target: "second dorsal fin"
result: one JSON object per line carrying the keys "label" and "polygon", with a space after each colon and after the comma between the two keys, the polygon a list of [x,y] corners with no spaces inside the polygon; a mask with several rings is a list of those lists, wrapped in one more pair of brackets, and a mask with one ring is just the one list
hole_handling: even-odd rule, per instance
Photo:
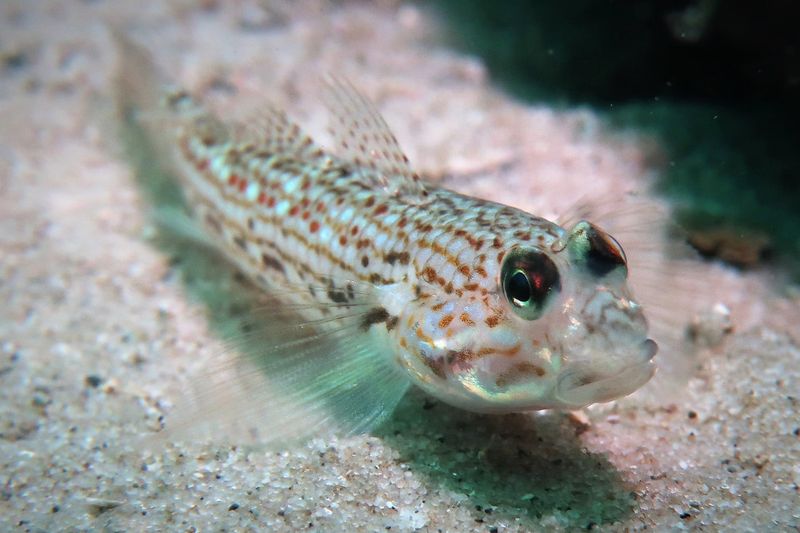
{"label": "second dorsal fin", "polygon": [[327,90],[325,94],[325,103],[331,114],[331,134],[337,145],[337,156],[365,170],[364,174],[388,194],[423,198],[426,194],[424,184],[412,169],[408,160],[385,121],[370,100],[348,82],[338,78],[327,79]]}

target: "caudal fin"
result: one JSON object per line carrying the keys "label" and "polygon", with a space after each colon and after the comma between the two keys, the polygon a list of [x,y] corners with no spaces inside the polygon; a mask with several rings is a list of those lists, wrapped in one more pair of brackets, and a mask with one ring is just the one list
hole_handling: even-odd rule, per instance
{"label": "caudal fin", "polygon": [[110,31],[118,53],[118,59],[117,70],[114,81],[114,95],[116,106],[120,116],[128,120],[135,120],[140,117],[155,113],[161,108],[167,82],[166,78],[161,74],[156,66],[150,53],[140,46],[136,44],[120,29],[112,27]]}

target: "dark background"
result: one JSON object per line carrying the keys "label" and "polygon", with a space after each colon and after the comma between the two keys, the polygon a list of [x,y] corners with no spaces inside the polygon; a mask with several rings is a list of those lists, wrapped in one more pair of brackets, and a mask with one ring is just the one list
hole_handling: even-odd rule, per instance
{"label": "dark background", "polygon": [[656,161],[661,178],[659,188],[678,208],[679,219],[695,236],[717,232],[731,245],[744,247],[750,254],[727,254],[722,243],[698,246],[704,254],[720,256],[742,267],[755,267],[775,257],[780,265],[800,274],[800,83],[800,2],[777,0],[769,2],[709,0],[691,1],[614,1],[606,0],[538,1],[436,0],[435,6],[454,46],[483,58],[496,82],[519,99],[561,106],[588,105],[600,113],[610,127],[623,131],[633,129],[656,137],[667,152],[663,161]]}

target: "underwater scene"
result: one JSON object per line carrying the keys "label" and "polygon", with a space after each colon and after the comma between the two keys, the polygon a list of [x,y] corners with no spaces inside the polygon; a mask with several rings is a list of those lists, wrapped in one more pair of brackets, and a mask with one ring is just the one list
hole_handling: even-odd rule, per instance
{"label": "underwater scene", "polygon": [[409,531],[433,532],[624,531],[797,531],[800,526],[800,61],[799,6],[784,0],[764,6],[713,0],[619,2],[328,0],[4,0],[0,13],[0,531]]}

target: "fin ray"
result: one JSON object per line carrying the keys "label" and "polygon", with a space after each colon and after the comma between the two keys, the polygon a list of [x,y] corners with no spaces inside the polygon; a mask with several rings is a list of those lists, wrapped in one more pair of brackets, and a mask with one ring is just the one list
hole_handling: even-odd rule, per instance
{"label": "fin ray", "polygon": [[370,170],[364,176],[390,195],[404,195],[412,198],[426,196],[425,186],[414,171],[386,122],[370,100],[344,79],[330,77],[327,83],[324,100],[332,119],[330,130],[337,145],[337,155],[355,165]]}
{"label": "fin ray", "polygon": [[297,123],[290,119],[286,113],[271,103],[267,102],[257,109],[237,113],[238,118],[233,120],[231,125],[232,135],[239,144],[252,144],[263,150],[302,161],[314,160],[324,156],[324,151],[313,140]]}
{"label": "fin ray", "polygon": [[[379,424],[391,413],[410,385],[408,380],[395,365],[387,340],[385,327],[380,324],[365,324],[364,318],[376,307],[365,295],[363,301],[347,304],[287,304],[285,308],[275,305],[246,313],[246,324],[240,320],[233,325],[240,333],[228,336],[227,349],[198,376],[194,393],[167,418],[163,438],[179,438],[218,435],[268,444],[292,442],[326,434],[349,435],[365,432]],[[296,287],[307,295],[309,287]],[[283,287],[284,294],[291,288]]]}
{"label": "fin ray", "polygon": [[655,360],[660,369],[644,393],[648,401],[663,403],[677,398],[695,372],[702,354],[688,340],[686,334],[688,326],[701,313],[712,308],[715,301],[711,289],[705,281],[704,266],[687,244],[676,239],[677,228],[670,216],[670,210],[660,202],[643,194],[624,194],[596,198],[585,198],[558,219],[561,224],[570,225],[581,219],[591,220],[617,239],[625,251],[629,266],[629,284],[635,298],[644,308],[650,327],[650,336],[659,344],[659,352]]}

